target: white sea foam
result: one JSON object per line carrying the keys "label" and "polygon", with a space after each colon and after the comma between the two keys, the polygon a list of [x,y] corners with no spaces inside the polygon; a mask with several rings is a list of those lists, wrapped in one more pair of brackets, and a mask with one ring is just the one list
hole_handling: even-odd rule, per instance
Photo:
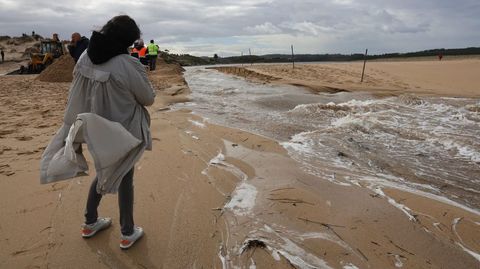
{"label": "white sea foam", "polygon": [[355,251],[346,243],[344,241],[339,239],[338,236],[334,236],[331,234],[324,233],[318,232],[310,232],[308,233],[298,234],[294,236],[303,239],[301,240],[310,239],[320,239],[332,242],[340,246],[346,250],[355,253]]}
{"label": "white sea foam", "polygon": [[331,122],[331,125],[335,127],[340,127],[352,125],[357,125],[362,126],[368,123],[364,120],[358,117],[356,117],[354,116],[350,114],[346,116],[341,118],[335,119]]}
{"label": "white sea foam", "polygon": [[195,135],[194,134],[192,131],[188,130],[186,130],[185,133],[191,136],[193,139],[197,140],[201,139],[197,136]]}
{"label": "white sea foam", "polygon": [[471,250],[467,248],[463,245],[457,242],[455,243],[460,246],[463,250],[472,256],[477,260],[480,262],[480,254]]}
{"label": "white sea foam", "polygon": [[[273,228],[268,225],[264,225],[260,230],[265,233],[257,234],[256,232],[250,236],[262,238],[260,240],[267,244],[267,249],[272,253],[272,257],[279,262],[281,256],[282,256],[298,268],[303,268],[307,269],[316,268],[331,268],[325,261],[309,252],[301,247],[302,244],[297,241],[303,241],[307,239],[316,239],[325,240],[336,244],[343,248],[348,252],[357,254],[347,243],[332,234],[319,232],[313,232],[301,233],[296,231],[292,231],[276,224],[272,224],[274,228]],[[266,232],[269,236],[264,235]]]}
{"label": "white sea foam", "polygon": [[225,258],[222,254],[222,247],[220,247],[220,251],[218,252],[218,256],[221,261],[222,265],[222,269],[228,269],[226,258],[226,256]]}
{"label": "white sea foam", "polygon": [[403,263],[399,255],[395,255],[394,258],[395,256],[395,267],[399,268],[403,267]]}
{"label": "white sea foam", "polygon": [[359,269],[358,267],[351,263],[345,265],[344,264],[343,269]]}
{"label": "white sea foam", "polygon": [[471,250],[465,246],[465,244],[462,239],[459,235],[456,228],[458,224],[462,219],[463,218],[455,218],[452,222],[452,229],[455,235],[456,235],[460,242],[456,242],[457,246],[458,245],[466,252],[479,261],[480,261],[480,254]]}
{"label": "white sea foam", "polygon": [[407,185],[403,185],[376,177],[361,177],[360,180],[362,181],[369,182],[369,186],[368,184],[367,187],[376,192],[377,188],[383,193],[380,187],[397,189],[403,191],[421,196],[456,207],[460,208],[473,214],[480,216],[480,211],[461,204],[450,199],[446,197],[423,191],[416,188],[408,187]]}
{"label": "white sea foam", "polygon": [[343,103],[339,103],[338,105],[342,106],[357,107],[361,107],[370,106],[374,104],[385,103],[385,101],[379,100],[370,99],[368,100],[359,100],[353,99]]}
{"label": "white sea foam", "polygon": [[[248,179],[248,176],[241,170],[237,167],[227,162],[225,162],[225,156],[220,152],[208,162],[208,166],[203,170],[202,169],[201,174],[206,176],[210,181],[215,181],[215,178],[211,176],[208,172],[211,166],[214,166],[218,168],[226,171],[230,173],[239,179],[239,180],[244,181]],[[225,194],[220,188],[218,188],[214,185],[218,192],[219,191],[222,195],[226,196],[226,192]]]}
{"label": "white sea foam", "polygon": [[205,128],[206,126],[204,123],[197,121],[189,119],[189,123],[190,122],[194,125],[201,128]]}
{"label": "white sea foam", "polygon": [[467,145],[463,145],[456,141],[454,141],[450,139],[446,139],[430,138],[430,139],[426,140],[432,144],[437,144],[441,145],[444,149],[449,150],[454,150],[457,152],[457,156],[469,159],[473,162],[480,162],[480,152],[479,152]]}
{"label": "white sea foam", "polygon": [[280,145],[284,147],[286,150],[291,149],[295,151],[306,153],[310,153],[310,154],[314,153],[313,142],[309,135],[313,133],[314,132],[301,132],[303,133],[294,134],[296,135],[292,136],[291,140],[287,142],[281,142]]}
{"label": "white sea foam", "polygon": [[269,246],[267,246],[267,248],[271,253],[271,254],[274,259],[274,260],[279,261],[281,260],[281,257],[280,257],[278,252],[271,247]]}
{"label": "white sea foam", "polygon": [[256,265],[254,260],[252,259],[254,258],[250,258],[251,265],[250,263],[249,268],[250,269],[256,269]]}
{"label": "white sea foam", "polygon": [[404,205],[396,202],[395,200],[387,196],[381,189],[382,188],[376,188],[374,191],[381,196],[387,198],[387,200],[390,204],[399,209],[406,215],[407,215],[410,220],[412,221],[416,221],[415,217],[410,213],[411,209]]}
{"label": "white sea foam", "polygon": [[210,160],[209,164],[220,164],[225,160],[225,156],[220,152],[221,153],[218,153],[215,157]]}
{"label": "white sea foam", "polygon": [[320,113],[326,110],[337,111],[347,111],[351,108],[345,105],[338,105],[333,102],[330,102],[326,104],[322,103],[300,104],[296,106],[292,109],[287,112],[289,113],[307,115],[311,115],[313,114]]}
{"label": "white sea foam", "polygon": [[230,209],[236,215],[244,216],[250,214],[255,204],[257,193],[257,189],[252,185],[246,182],[242,182],[239,186],[237,186],[232,195],[231,200],[223,208]]}
{"label": "white sea foam", "polygon": [[330,269],[332,268],[323,260],[314,255],[307,252],[292,241],[288,238],[282,237],[281,239],[284,241],[279,249],[275,249],[278,253],[286,258],[289,262],[302,269],[316,269],[314,268]]}

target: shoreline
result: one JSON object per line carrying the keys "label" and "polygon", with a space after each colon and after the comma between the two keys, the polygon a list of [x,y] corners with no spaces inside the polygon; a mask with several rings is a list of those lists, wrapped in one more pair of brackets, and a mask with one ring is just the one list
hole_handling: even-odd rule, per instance
{"label": "shoreline", "polygon": [[[304,172],[296,161],[289,157],[286,149],[275,140],[241,130],[213,124],[187,110],[168,111],[171,104],[188,101],[190,90],[178,67],[159,64],[159,70],[151,74],[152,82],[157,90],[156,103],[151,107],[153,151],[146,152],[136,167],[135,183],[136,187],[135,220],[145,228],[146,236],[127,252],[118,250],[119,227],[116,222],[118,211],[115,196],[106,196],[100,208],[102,215],[108,214],[114,218],[114,226],[89,240],[81,239],[79,233],[87,191],[92,175],[41,186],[38,181],[38,162],[42,150],[59,124],[69,84],[38,82],[33,79],[2,78],[11,88],[9,94],[3,94],[7,86],[2,87],[1,103],[10,105],[11,114],[7,117],[2,110],[2,124],[6,124],[11,133],[1,133],[2,149],[0,159],[13,174],[0,173],[1,201],[3,211],[0,229],[5,232],[0,239],[6,246],[0,250],[0,267],[61,267],[74,264],[82,264],[89,267],[182,268],[203,267],[214,268],[228,268],[238,265],[246,267],[253,265],[259,268],[303,268],[311,265],[343,268],[347,266],[385,268],[395,268],[399,263],[406,267],[478,266],[478,261],[454,242],[458,242],[471,251],[480,252],[477,237],[480,225],[480,216],[425,197],[384,188],[385,198],[364,187],[338,185]],[[421,212],[414,222],[386,198],[411,208],[413,215]],[[456,230],[447,231],[455,223]],[[36,102],[38,109],[30,111]],[[7,142],[11,149],[2,148]]]}
{"label": "shoreline", "polygon": [[[280,64],[259,64],[244,67],[240,66],[208,67],[224,73],[231,74],[261,83],[284,84],[303,87],[315,93],[323,92],[327,93],[350,92],[369,92],[379,97],[398,96],[404,94],[416,94],[422,96],[435,96],[480,98],[480,79],[474,72],[480,68],[480,58],[468,58],[466,59],[453,59],[446,61],[372,61],[367,62],[364,82],[360,83],[363,62],[321,63],[322,64],[308,63],[297,65],[295,69],[291,69],[291,64],[286,63]],[[405,68],[406,64],[410,68]]]}
{"label": "shoreline", "polygon": [[[409,211],[414,217],[409,220],[418,223],[423,227],[420,220],[417,218],[417,214],[421,215],[426,213],[419,213],[420,210],[428,210],[423,207],[419,209],[414,205],[409,204],[408,206],[402,204],[406,199],[404,198],[396,198],[404,196],[415,197],[417,199],[429,201],[427,203],[434,207],[439,207],[448,211],[454,211],[459,214],[464,216],[459,218],[454,218],[452,222],[459,219],[466,219],[470,218],[470,222],[475,223],[480,223],[472,219],[479,219],[480,213],[476,210],[463,205],[444,197],[416,190],[403,189],[399,187],[390,186],[392,187],[385,186],[381,188],[384,192],[382,198],[386,200],[389,205],[395,207],[395,210],[401,211],[401,215]],[[465,246],[463,240],[457,235],[458,239],[463,243],[459,243],[465,251],[479,261],[477,254],[479,250],[478,246],[470,241],[469,244],[473,244]],[[242,143],[233,143],[231,147],[229,147],[227,141],[224,140],[226,148],[231,148],[226,150],[227,154],[226,155],[228,160],[232,163],[238,163],[239,160],[235,161],[235,157],[251,156],[256,154],[251,153],[247,154],[235,154],[233,159],[228,159],[228,152],[233,151],[239,146],[242,147]],[[278,153],[297,164],[293,165],[298,168],[300,164],[290,158],[284,147],[280,146],[280,142],[268,137],[260,136],[272,142],[281,149]],[[257,159],[256,161],[250,162],[251,167],[243,170],[252,170],[257,171],[263,167],[254,164],[261,160]],[[257,243],[255,244],[262,243],[262,240],[254,239],[249,236],[247,240],[245,241],[243,246],[248,248],[248,242],[252,242],[252,240]],[[238,129],[230,129],[230,127],[217,125],[210,123],[208,123],[208,127],[225,128],[239,131]],[[449,225],[449,221],[442,220],[441,222],[437,222],[432,226],[437,227],[438,223],[445,226]],[[241,131],[254,136],[258,136],[257,134],[251,133],[245,130],[239,130]],[[368,192],[371,191],[375,193],[375,190],[368,190],[368,188],[362,187],[364,191]],[[449,240],[455,240],[455,235],[450,234]],[[241,165],[244,159],[240,159],[242,160],[237,167],[245,167],[245,164]],[[273,251],[271,255],[275,257],[275,251],[268,247],[269,251]],[[218,162],[218,155],[212,159]],[[376,198],[375,194],[369,193],[369,195]],[[248,173],[248,177],[252,177],[252,172]],[[292,189],[291,185],[288,185],[287,189]],[[308,218],[304,218],[305,222],[309,222]],[[208,122],[206,119],[202,119],[202,122]],[[296,264],[294,265],[302,267],[302,264]],[[287,257],[280,254],[283,258]],[[401,203],[397,203],[396,201],[401,201]],[[224,260],[230,257],[227,257],[221,260]],[[276,165],[280,165],[278,161]],[[426,233],[430,233],[427,229]],[[292,263],[291,259],[288,263]],[[249,145],[253,148],[255,146]],[[229,202],[225,205],[228,206]],[[473,249],[477,252],[470,250]],[[264,206],[260,206],[262,209]],[[470,217],[464,217],[468,215]],[[300,200],[301,203],[304,203]]]}

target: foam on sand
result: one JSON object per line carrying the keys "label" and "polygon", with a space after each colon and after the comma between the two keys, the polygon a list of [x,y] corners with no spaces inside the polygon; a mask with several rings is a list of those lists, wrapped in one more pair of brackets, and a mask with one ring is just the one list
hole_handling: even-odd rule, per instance
{"label": "foam on sand", "polygon": [[232,194],[232,199],[223,207],[232,211],[235,215],[244,216],[252,213],[252,210],[255,205],[255,202],[257,193],[257,189],[252,185],[245,182],[243,182],[239,185],[238,185]]}
{"label": "foam on sand", "polygon": [[195,126],[201,128],[205,128],[206,126],[204,123],[194,120],[189,119],[189,123],[190,122]]}

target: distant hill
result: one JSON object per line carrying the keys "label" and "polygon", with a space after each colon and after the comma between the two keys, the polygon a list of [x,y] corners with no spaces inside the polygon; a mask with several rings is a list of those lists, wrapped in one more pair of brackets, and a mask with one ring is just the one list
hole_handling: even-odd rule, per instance
{"label": "distant hill", "polygon": [[[480,47],[469,47],[471,48],[448,49],[434,49],[415,52],[401,53],[393,53],[373,55],[367,56],[367,60],[393,58],[406,58],[417,57],[436,56],[440,55],[447,56],[470,55],[480,55]],[[239,56],[220,58],[215,63],[222,64],[249,63],[273,63],[290,62],[292,57],[291,55],[285,54],[267,54],[269,55],[255,56]],[[347,61],[364,60],[364,54],[352,54],[348,55],[344,54],[299,54],[294,56],[296,62],[307,62],[326,61],[330,62],[341,61]]]}
{"label": "distant hill", "polygon": [[160,53],[160,57],[167,63],[177,63],[183,66],[207,65],[211,65],[216,63],[215,62],[213,58],[203,57],[198,57],[187,54],[172,54],[167,51],[161,51]]}

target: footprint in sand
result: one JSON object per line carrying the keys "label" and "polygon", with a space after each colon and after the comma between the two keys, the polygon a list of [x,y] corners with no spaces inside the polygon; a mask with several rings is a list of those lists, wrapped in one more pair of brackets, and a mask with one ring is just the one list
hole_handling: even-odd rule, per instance
{"label": "footprint in sand", "polygon": [[29,136],[18,136],[20,137],[15,137],[17,140],[22,141],[29,141],[33,139],[33,137]]}
{"label": "footprint in sand", "polygon": [[0,130],[0,136],[5,135],[11,134],[16,132],[16,129],[3,129],[5,130]]}
{"label": "footprint in sand", "polygon": [[[1,155],[6,151],[11,151],[12,149],[12,148],[4,146],[1,146],[0,149],[0,155]],[[0,167],[1,169],[1,164]]]}
{"label": "footprint in sand", "polygon": [[17,211],[16,213],[19,214],[24,214],[36,211],[40,209],[46,208],[54,204],[53,202],[49,202],[49,203],[43,205],[39,205],[34,207],[29,208],[25,208]]}
{"label": "footprint in sand", "polygon": [[11,170],[10,169],[10,165],[8,164],[0,164],[0,174],[7,175],[5,176],[10,176],[14,174],[15,174],[15,172]]}
{"label": "footprint in sand", "polygon": [[17,155],[32,155],[39,152],[39,150],[34,150],[32,151],[22,151],[17,153]]}

